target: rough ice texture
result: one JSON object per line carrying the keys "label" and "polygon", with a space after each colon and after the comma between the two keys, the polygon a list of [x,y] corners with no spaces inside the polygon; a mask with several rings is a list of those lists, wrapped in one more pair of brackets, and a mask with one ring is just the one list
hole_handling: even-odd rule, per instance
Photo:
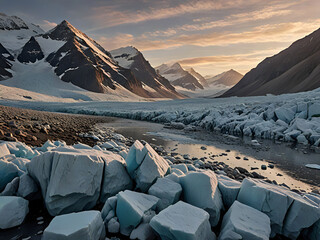
{"label": "rough ice texture", "polygon": [[148,192],[148,194],[158,197],[160,199],[158,203],[157,209],[160,211],[171,205],[175,203],[180,199],[180,194],[181,196],[182,189],[181,185],[167,178],[158,178],[155,184],[153,184],[150,188]]}
{"label": "rough ice texture", "polygon": [[7,184],[5,188],[0,194],[0,196],[15,196],[18,190],[20,177],[15,177],[17,178],[14,178],[11,182]]}
{"label": "rough ice texture", "polygon": [[239,239],[262,240],[268,240],[271,232],[270,223],[269,217],[265,214],[253,208],[243,204],[237,201],[235,201],[225,215],[224,215],[221,228],[221,231],[218,240]]}
{"label": "rough ice texture", "polygon": [[14,178],[23,174],[23,170],[22,172],[17,165],[9,161],[8,161],[6,157],[2,157],[1,159],[0,157],[0,192],[3,191],[7,184],[11,182]]}
{"label": "rough ice texture", "polygon": [[[303,236],[306,239],[315,240],[319,240],[320,238],[320,218],[312,227],[304,231]],[[312,193],[308,194],[307,193],[304,197],[312,201],[320,207],[320,195]]]}
{"label": "rough ice texture", "polygon": [[[163,104],[163,102],[140,102],[132,104],[118,102],[96,103],[85,102],[77,105],[71,104],[41,104],[41,109],[53,111],[77,112],[90,114],[111,116],[164,123],[181,122],[187,126],[198,126],[210,131],[214,130],[234,135],[240,135],[253,136],[260,138],[273,139],[287,141],[296,141],[296,139],[301,133],[306,136],[309,144],[313,144],[319,146],[320,132],[319,126],[320,122],[320,118],[316,116],[320,115],[320,88],[312,91],[292,94],[285,94],[277,96],[244,97],[240,98],[200,99],[192,99],[173,101],[168,104]],[[289,124],[285,122],[292,118],[282,110],[289,109],[294,112],[294,117]],[[297,130],[299,134],[292,137],[287,134],[293,130]],[[28,107],[39,108],[39,103],[36,104],[28,103]],[[16,106],[24,106],[24,104],[16,103]],[[282,116],[286,116],[285,121],[281,120]]]}
{"label": "rough ice texture", "polygon": [[6,144],[0,144],[0,157],[3,157],[10,154],[10,153],[9,149],[8,149]]}
{"label": "rough ice texture", "polygon": [[317,221],[320,217],[319,209],[313,204],[311,202],[304,199],[299,195],[284,188],[276,185],[270,184],[260,180],[246,179],[242,182],[240,191],[237,200],[242,203],[252,207],[268,215],[271,221],[272,235],[278,233],[294,239],[298,236],[303,228],[309,227]]}
{"label": "rough ice texture", "polygon": [[99,211],[85,211],[83,212],[73,213],[57,216],[51,221],[48,227],[44,231],[42,239],[45,240],[77,240],[81,239],[92,240],[100,240],[104,239],[105,235],[105,227],[102,220],[101,215]]}
{"label": "rough ice texture", "polygon": [[134,192],[129,190],[123,191],[125,192],[120,192],[117,196],[117,201],[116,214],[119,220],[120,227],[124,229],[129,229],[130,232],[136,227],[138,226],[142,219],[144,214],[149,210],[155,210],[159,200],[157,197],[149,195],[142,193]]}
{"label": "rough ice texture", "polygon": [[214,234],[211,230],[209,219],[209,214],[205,211],[200,208],[196,207],[184,202],[180,201],[175,204],[170,206],[162,211],[157,215],[150,220],[150,226],[160,235],[161,239],[165,239],[178,240],[182,239],[187,240],[196,240],[200,239],[205,240],[212,240],[216,239]]}
{"label": "rough ice texture", "polygon": [[233,203],[237,198],[241,185],[241,183],[226,176],[222,175],[217,175],[218,179],[218,186],[221,193],[224,205],[227,210]]}
{"label": "rough ice texture", "polygon": [[127,169],[130,175],[133,177],[134,172],[139,166],[142,162],[144,158],[147,153],[147,151],[139,140],[136,140],[130,149],[125,160],[126,160],[127,165]]}
{"label": "rough ice texture", "polygon": [[[109,195],[116,194],[116,192],[122,190],[128,186],[130,182],[125,170],[121,164],[114,163],[110,165],[111,162],[120,160],[113,154],[108,154],[100,151],[94,150],[66,148],[56,148],[55,151],[45,153],[32,159],[32,160],[27,166],[30,176],[38,182],[41,188],[43,197],[47,208],[50,214],[54,216],[60,214],[91,209],[97,202],[100,196],[102,186],[102,199]],[[110,172],[111,169],[116,170],[118,174],[124,174],[114,178],[108,174],[115,174]]]}
{"label": "rough ice texture", "polygon": [[28,205],[28,201],[20,197],[10,196],[0,196],[0,229],[5,229],[17,226],[21,224],[24,220],[29,211]]}
{"label": "rough ice texture", "polygon": [[207,170],[208,171],[196,172],[190,172],[185,177],[181,177],[180,181],[183,191],[183,200],[186,202],[203,209],[209,213],[211,226],[215,226],[218,224],[220,217],[220,212],[223,208],[222,197],[221,199],[221,194],[218,188],[218,182],[215,173],[211,171]]}
{"label": "rough ice texture", "polygon": [[124,165],[125,163],[124,159],[119,155],[114,154],[109,152],[105,152],[105,155],[109,156],[108,157],[104,157],[105,164],[104,171],[104,176],[101,191],[100,202],[104,202],[110,197],[115,195],[119,192],[128,189],[132,189],[133,185],[132,181]]}
{"label": "rough ice texture", "polygon": [[19,180],[19,186],[17,190],[17,195],[21,197],[26,198],[30,197],[36,193],[38,192],[38,187],[34,180],[26,173],[22,175]]}
{"label": "rough ice texture", "polygon": [[137,140],[130,149],[128,154],[126,158],[127,168],[129,173],[136,182],[136,188],[143,192],[147,192],[151,185],[155,182],[157,178],[165,176],[169,171],[170,167],[166,160],[157,154],[157,153],[148,143],[144,146]]}

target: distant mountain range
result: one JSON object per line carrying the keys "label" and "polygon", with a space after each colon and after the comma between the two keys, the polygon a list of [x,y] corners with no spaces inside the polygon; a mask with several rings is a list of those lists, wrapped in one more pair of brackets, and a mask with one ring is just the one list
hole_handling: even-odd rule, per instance
{"label": "distant mountain range", "polygon": [[227,71],[212,77],[207,77],[206,80],[210,86],[211,85],[216,84],[220,84],[231,87],[239,82],[243,76],[243,75],[236,71],[232,69],[228,71]]}
{"label": "distant mountain range", "polygon": [[111,55],[118,63],[121,67],[125,68],[130,69],[136,79],[142,83],[142,87],[147,91],[148,91],[149,97],[159,98],[163,97],[172,98],[182,98],[183,96],[177,92],[167,79],[163,77],[159,74],[157,72],[144,57],[142,53],[134,47],[130,46],[129,47],[125,47],[117,49],[110,51]]}
{"label": "distant mountain range", "polygon": [[34,64],[41,61],[51,66],[58,79],[86,90],[98,93],[111,93],[115,94],[122,92],[128,91],[140,97],[153,98],[184,98],[181,94],[177,93],[169,81],[159,75],[155,71],[138,50],[130,48],[137,52],[132,58],[132,67],[121,64],[107,51],[95,41],[79,30],[74,27],[68,22],[64,21],[51,30],[45,33],[41,28],[33,24],[26,23],[21,19],[15,16],[11,17],[1,14],[0,19],[0,80],[6,80],[4,83],[9,86],[21,87],[25,86],[23,82],[14,81],[10,85],[10,81],[13,76],[19,74],[19,67],[13,67],[19,63],[26,64],[23,68],[26,72],[26,66],[30,66],[30,70],[34,68]]}
{"label": "distant mountain range", "polygon": [[320,29],[319,29],[309,35],[293,43],[290,47],[271,57],[267,58],[257,65],[257,67],[248,72],[235,86],[222,95],[222,97],[239,96],[254,96],[258,95],[292,93],[312,90],[320,87]]}
{"label": "distant mountain range", "polygon": [[194,90],[199,89],[204,89],[203,85],[200,82],[196,77],[187,71],[183,69],[181,65],[179,63],[175,63],[173,64],[163,64],[155,68],[160,75],[164,77],[170,81],[172,85],[177,86],[183,87],[183,88],[194,91]]}

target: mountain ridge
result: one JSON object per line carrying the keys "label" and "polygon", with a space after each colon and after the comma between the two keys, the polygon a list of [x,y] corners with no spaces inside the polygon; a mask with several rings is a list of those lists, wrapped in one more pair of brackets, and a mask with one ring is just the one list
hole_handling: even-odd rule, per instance
{"label": "mountain ridge", "polygon": [[311,90],[320,87],[320,28],[307,36],[294,42],[287,48],[271,57],[266,58],[244,76],[239,83],[222,95],[222,97],[239,96],[253,96],[271,94],[275,94],[292,93]]}

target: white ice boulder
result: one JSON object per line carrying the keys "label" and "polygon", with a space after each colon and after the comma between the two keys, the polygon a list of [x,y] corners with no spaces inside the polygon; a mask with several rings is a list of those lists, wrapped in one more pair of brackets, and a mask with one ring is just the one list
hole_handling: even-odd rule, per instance
{"label": "white ice boulder", "polygon": [[178,169],[182,171],[182,172],[186,174],[188,172],[188,168],[186,164],[175,164],[171,166],[171,168],[176,169]]}
{"label": "white ice boulder", "polygon": [[134,174],[134,178],[136,182],[136,188],[141,190],[143,192],[147,192],[147,191],[150,187],[156,180],[158,178],[164,177],[170,170],[170,167],[163,157],[159,156],[155,150],[148,144],[147,145],[146,143],[145,148],[147,151],[147,153],[143,160],[141,164],[135,172]]}
{"label": "white ice boulder", "polygon": [[15,177],[17,178],[14,178],[11,182],[7,184],[5,188],[0,194],[0,196],[15,196],[18,190],[20,177]]}
{"label": "white ice boulder", "polygon": [[102,220],[100,212],[91,210],[93,211],[85,211],[76,213],[72,213],[58,216],[54,217],[53,219],[43,233],[42,240],[55,240],[59,239],[64,240],[79,240],[83,239],[90,240],[101,240],[105,238],[105,227]]}
{"label": "white ice boulder", "polygon": [[93,148],[91,146],[81,143],[76,143],[78,144],[74,144],[73,147],[73,148],[78,149],[85,149],[90,150]]}
{"label": "white ice boulder", "polygon": [[237,198],[238,194],[240,190],[241,184],[240,182],[232,179],[226,176],[222,175],[217,175],[218,181],[218,187],[221,193],[223,202],[226,209],[228,209],[233,203]]}
{"label": "white ice boulder", "polygon": [[100,190],[103,176],[104,162],[105,154],[100,151],[94,150],[63,148],[58,148],[54,151],[45,153],[32,159],[32,160],[27,166],[28,172],[33,179],[40,185],[42,193],[48,212],[53,216],[77,211],[88,210],[95,206],[100,195]]}
{"label": "white ice boulder", "polygon": [[17,157],[31,159],[35,156],[39,155],[40,154],[36,151],[35,151],[28,146],[24,143],[18,142],[6,142],[6,144],[11,154],[13,154]]}
{"label": "white ice boulder", "polygon": [[0,158],[0,192],[3,191],[7,184],[11,182],[14,178],[23,174],[24,172],[20,170],[18,166],[11,162],[7,161],[6,157],[2,157],[4,158]]}
{"label": "white ice boulder", "polygon": [[118,233],[120,229],[120,224],[117,219],[117,217],[114,217],[110,219],[107,224],[107,228],[109,233]]}
{"label": "white ice boulder", "polygon": [[[303,234],[303,237],[305,237],[305,239],[314,240],[319,240],[320,238],[320,218],[313,226],[308,229],[305,230]],[[304,197],[312,201],[320,207],[320,195],[311,193],[310,194],[306,194]]]}
{"label": "white ice boulder", "polygon": [[284,107],[280,107],[275,110],[275,115],[276,113],[277,118],[287,123],[289,123],[294,119],[295,113],[292,109],[288,108],[283,106]]}
{"label": "white ice boulder", "polygon": [[105,202],[108,198],[117,194],[118,192],[123,191],[128,189],[131,190],[133,186],[132,180],[131,179],[124,165],[125,163],[124,159],[119,155],[109,152],[104,151],[105,155],[103,158],[105,162],[103,182],[102,184],[100,200],[101,202]]}
{"label": "white ice boulder", "polygon": [[38,187],[34,180],[26,173],[19,178],[19,186],[17,191],[17,195],[19,196],[30,200],[29,197],[31,197],[38,192]]}
{"label": "white ice boulder", "polygon": [[148,191],[148,194],[158,197],[160,200],[158,203],[157,209],[160,211],[171,205],[175,203],[180,199],[180,194],[181,196],[182,189],[181,185],[167,178],[158,178],[155,184],[152,185]]}
{"label": "white ice boulder", "polygon": [[237,201],[235,201],[224,216],[223,219],[220,234],[218,238],[220,240],[241,239],[260,240],[268,240],[270,236],[271,230],[270,225],[270,221],[269,217],[265,214],[253,208],[243,204]]}
{"label": "white ice boulder", "polygon": [[313,104],[309,106],[308,111],[308,118],[309,118],[320,115],[320,104],[318,103],[313,103]]}
{"label": "white ice boulder", "polygon": [[141,164],[147,153],[147,150],[140,141],[136,140],[130,149],[125,160],[126,160],[127,165],[127,169],[130,175],[133,177],[134,172],[139,166]]}
{"label": "white ice boulder", "polygon": [[118,218],[120,225],[120,231],[125,232],[129,234],[134,228],[138,226],[142,219],[145,213],[150,210],[155,210],[158,202],[159,198],[149,195],[143,193],[135,192],[129,190],[125,190],[127,191],[121,192],[117,195],[117,199],[116,214]]}
{"label": "white ice boulder", "polygon": [[150,220],[150,226],[160,235],[161,239],[180,240],[212,240],[216,239],[215,234],[211,231],[211,227],[209,221],[209,214],[202,209],[181,201],[175,204],[170,206],[162,211],[157,215]]}
{"label": "white ice boulder", "polygon": [[222,197],[221,199],[221,194],[218,188],[218,181],[214,172],[207,170],[208,171],[195,172],[191,172],[184,176],[180,178],[180,183],[182,187],[183,191],[183,200],[188,203],[205,210],[209,213],[211,226],[215,226],[218,224],[220,217],[220,212],[223,208]]}
{"label": "white ice boulder", "polygon": [[8,149],[6,144],[2,143],[4,144],[0,144],[0,158],[10,154],[10,153],[9,149]]}
{"label": "white ice boulder", "polygon": [[313,224],[320,218],[319,209],[304,199],[299,195],[285,188],[272,184],[267,183],[261,180],[246,179],[243,180],[237,200],[242,203],[252,207],[268,215],[271,221],[272,235],[273,236],[277,233],[292,237],[293,239],[297,237],[302,229],[309,227]]}
{"label": "white ice boulder", "polygon": [[296,239],[300,234],[302,230],[310,227],[320,219],[320,209],[318,204],[313,201],[308,199],[309,198],[304,198],[299,195],[293,192],[291,196],[293,198],[293,202],[288,211],[284,223],[284,225],[282,234],[287,237],[291,239]]}
{"label": "white ice boulder", "polygon": [[17,226],[19,226],[24,220],[29,211],[28,205],[28,201],[20,197],[10,196],[0,196],[0,229],[5,229]]}

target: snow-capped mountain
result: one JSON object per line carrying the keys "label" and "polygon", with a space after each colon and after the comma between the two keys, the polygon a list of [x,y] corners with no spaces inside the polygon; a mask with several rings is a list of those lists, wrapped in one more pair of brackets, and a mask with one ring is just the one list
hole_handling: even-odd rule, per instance
{"label": "snow-capped mountain", "polygon": [[[151,79],[144,79],[136,71],[121,66],[114,59],[111,54],[91,38],[71,25],[68,21],[64,21],[51,30],[45,33],[42,29],[33,24],[27,23],[17,17],[11,17],[1,14],[0,45],[0,77],[1,85],[8,87],[20,88],[28,91],[37,91],[37,94],[48,94],[59,97],[68,97],[85,100],[96,99],[110,99],[109,97],[95,96],[91,98],[92,94],[83,92],[83,90],[115,96],[122,98],[139,99],[142,97],[173,98],[183,98],[167,80],[156,74],[154,69],[154,75],[148,78],[154,77],[153,84]],[[141,54],[141,61],[135,68],[145,67],[148,71],[152,72],[152,68]],[[54,89],[48,90],[47,88],[52,85]],[[66,94],[66,91],[76,91],[71,93]],[[53,82],[46,84],[45,80]],[[70,84],[67,88],[64,82]],[[37,78],[38,82],[33,82]]]}
{"label": "snow-capped mountain", "polygon": [[142,53],[132,46],[128,46],[110,51],[113,58],[117,61],[120,66],[127,69],[131,69],[131,71],[137,80],[141,82],[143,87],[148,93],[152,97],[163,98],[161,97],[172,98],[182,98],[182,95],[176,92],[175,88],[171,85],[169,81],[156,72],[156,71],[144,57]]}
{"label": "snow-capped mountain", "polygon": [[2,13],[0,13],[0,42],[7,50],[11,51],[19,49],[26,43],[25,39],[30,39],[31,36],[40,35],[38,34],[43,34],[44,32],[40,27],[34,24],[30,23],[27,22],[16,16],[8,16]]}
{"label": "snow-capped mountain", "polygon": [[313,90],[314,89],[320,87],[320,29],[319,29],[309,35],[293,43],[290,47],[271,57],[265,59],[243,77],[241,81],[223,95],[223,97],[236,96],[250,96],[270,94],[277,94],[290,93]]}
{"label": "snow-capped mountain", "polygon": [[220,84],[231,87],[239,82],[243,76],[243,75],[236,71],[232,69],[231,70],[224,72],[215,76],[206,78],[207,81],[209,85],[215,85]]}
{"label": "snow-capped mountain", "polygon": [[164,77],[170,81],[172,85],[177,86],[183,87],[183,88],[194,91],[197,89],[202,89],[204,88],[198,80],[197,78],[196,78],[187,71],[184,70],[179,63],[175,63],[171,65],[167,64],[163,64],[157,67],[156,68],[156,69],[160,75]]}
{"label": "snow-capped mountain", "polygon": [[107,51],[92,39],[72,26],[69,22],[64,21],[53,29],[43,35],[42,38],[63,42],[64,44],[57,50],[49,54],[45,61],[49,62],[55,69],[55,72],[63,81],[68,82],[87,90],[100,93],[108,92],[110,89],[115,90],[119,88],[125,88],[134,93],[146,97],[147,95],[143,88],[141,83],[135,79],[130,70],[124,69],[118,65]]}
{"label": "snow-capped mountain", "polygon": [[198,80],[199,83],[205,88],[207,88],[209,85],[207,81],[200,73],[196,72],[193,68],[190,68],[185,70],[187,71]]}

